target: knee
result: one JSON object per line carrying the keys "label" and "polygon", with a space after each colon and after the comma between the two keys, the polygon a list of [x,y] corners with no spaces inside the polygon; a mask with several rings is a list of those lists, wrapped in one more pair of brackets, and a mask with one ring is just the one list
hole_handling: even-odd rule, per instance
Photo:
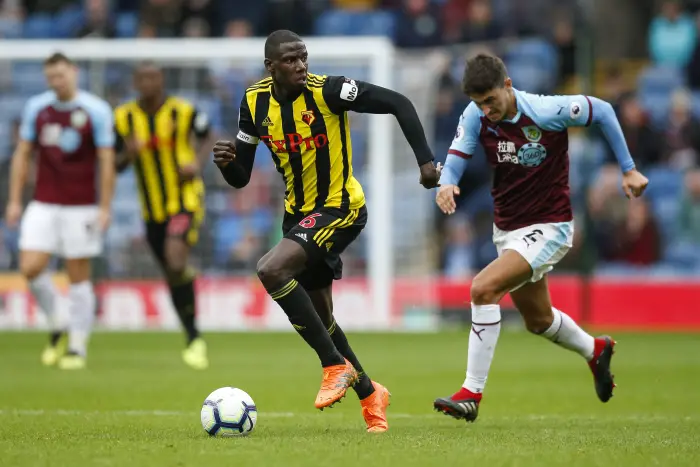
{"label": "knee", "polygon": [[166,278],[169,282],[177,282],[182,280],[185,275],[186,271],[186,263],[182,262],[175,261],[171,261],[166,258],[165,269],[164,267]]}
{"label": "knee", "polygon": [[32,281],[41,275],[45,268],[43,264],[38,264],[37,262],[27,261],[21,261],[19,267],[21,273],[28,281]]}
{"label": "knee", "polygon": [[23,266],[25,267],[20,267],[21,274],[30,282],[34,280],[38,277],[40,276],[43,271],[39,268],[31,267],[33,266]]}
{"label": "knee", "polygon": [[272,287],[280,286],[285,279],[289,279],[291,275],[287,273],[284,267],[284,264],[274,258],[265,256],[260,260],[258,261],[256,270],[258,278],[264,286],[268,289]]}
{"label": "knee", "polygon": [[165,263],[165,267],[169,276],[171,275],[179,277],[183,275],[187,267],[188,259],[188,252],[186,246],[182,245],[179,240],[171,241],[169,239],[166,243],[164,254]]}
{"label": "knee", "polygon": [[553,315],[550,308],[547,312],[543,311],[535,313],[522,313],[526,328],[530,333],[541,335],[551,327],[553,320]]}
{"label": "knee", "polygon": [[472,303],[478,305],[497,304],[500,300],[503,294],[502,294],[498,285],[495,281],[477,276],[472,283],[470,293]]}

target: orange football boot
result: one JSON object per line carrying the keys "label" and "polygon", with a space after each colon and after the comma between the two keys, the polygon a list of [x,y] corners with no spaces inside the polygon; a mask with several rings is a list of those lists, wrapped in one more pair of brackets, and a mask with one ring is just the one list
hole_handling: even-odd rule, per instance
{"label": "orange football boot", "polygon": [[362,408],[362,414],[365,420],[367,427],[367,432],[385,432],[389,428],[386,415],[386,411],[390,403],[390,392],[382,385],[376,382],[372,381],[374,392],[368,397],[360,401]]}
{"label": "orange football boot", "polygon": [[350,362],[346,359],[344,364],[329,366],[323,368],[323,378],[320,390],[315,401],[315,407],[322,410],[327,407],[331,406],[342,399],[346,395],[347,389],[355,384],[359,378],[358,374]]}

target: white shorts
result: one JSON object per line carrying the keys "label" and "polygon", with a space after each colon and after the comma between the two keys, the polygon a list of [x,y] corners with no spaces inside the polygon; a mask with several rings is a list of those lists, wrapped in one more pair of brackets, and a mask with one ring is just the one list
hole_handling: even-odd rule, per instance
{"label": "white shorts", "polygon": [[519,285],[511,290],[516,290],[529,282],[537,282],[557,264],[566,254],[572,246],[574,230],[574,221],[558,223],[537,224],[511,231],[503,231],[494,225],[493,232],[493,241],[497,249],[499,258],[505,250],[513,250],[519,253],[531,266],[533,274],[530,280]]}
{"label": "white shorts", "polygon": [[31,201],[28,205],[21,222],[20,230],[19,247],[21,251],[38,251],[50,253],[67,259],[80,258],[91,258],[101,254],[103,247],[102,233],[97,223],[100,209],[96,206],[68,206]]}

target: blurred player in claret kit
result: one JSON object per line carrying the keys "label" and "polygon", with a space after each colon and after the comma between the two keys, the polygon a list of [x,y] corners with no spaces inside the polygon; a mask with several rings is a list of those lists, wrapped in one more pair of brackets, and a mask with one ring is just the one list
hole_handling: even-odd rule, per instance
{"label": "blurred player in claret kit", "polygon": [[138,99],[123,104],[114,111],[117,136],[118,167],[120,171],[133,163],[138,181],[143,217],[146,224],[147,241],[166,278],[173,304],[186,334],[187,344],[182,353],[183,362],[195,369],[206,369],[209,364],[206,345],[196,325],[195,271],[188,265],[191,248],[198,242],[199,229],[204,217],[204,184],[201,178],[199,158],[210,158],[210,128],[207,115],[186,99],[167,95],[163,71],[155,63],[145,62],[138,66],[134,75],[134,86],[138,93]]}
{"label": "blurred player in claret kit", "polygon": [[339,256],[364,228],[367,218],[364,193],[360,184],[353,176],[351,137],[347,111],[381,114],[394,114],[420,165],[421,183],[428,188],[436,186],[439,175],[414,106],[405,96],[384,88],[340,76],[327,76],[308,73],[308,55],[304,42],[294,32],[282,30],[270,34],[265,45],[265,67],[272,75],[248,88],[240,106],[239,131],[235,142],[218,141],[214,149],[215,161],[227,182],[237,188],[243,188],[250,179],[257,144],[261,141],[269,148],[272,158],[286,185],[283,239],[258,262],[257,273],[266,290],[284,311],[295,329],[316,352],[323,368],[323,381],[314,406],[320,409],[331,406],[343,397],[349,387],[353,387],[361,401],[363,415],[369,432],[387,431],[386,409],[389,404],[389,391],[366,374],[333,316],[332,282],[341,278],[342,262]]}
{"label": "blurred player in claret kit", "polygon": [[641,197],[649,181],[636,169],[611,104],[590,96],[545,96],[529,94],[513,88],[504,64],[498,57],[479,55],[467,62],[462,89],[472,101],[462,115],[442,173],[436,202],[445,214],[455,213],[455,195],[459,194],[458,183],[477,144],[482,144],[494,173],[492,193],[495,206],[495,222],[493,238],[499,257],[473,278],[471,286],[472,327],[469,340],[466,378],[462,387],[453,396],[434,400],[434,407],[453,418],[475,421],[500,331],[501,314],[499,302],[509,292],[529,331],[541,335],[560,346],[578,353],[586,360],[593,374],[597,396],[604,403],[610,399],[615,386],[610,368],[615,341],[606,336],[595,338],[584,331],[565,313],[551,306],[546,276],[572,246],[574,224],[569,192],[568,127],[598,125],[615,153],[622,172],[622,187],[628,198]]}
{"label": "blurred player in claret kit", "polygon": [[[51,90],[31,98],[25,106],[20,129],[20,141],[13,156],[7,217],[8,226],[17,225],[22,213],[22,192],[27,177],[32,153],[37,154],[37,175],[34,196],[21,220],[19,245],[21,273],[27,278],[31,292],[47,318],[51,332],[49,345],[43,352],[41,360],[46,365],[58,364],[61,369],[80,369],[86,365],[87,343],[94,319],[96,302],[91,279],[91,258],[101,255],[103,233],[110,223],[110,207],[114,185],[114,138],[112,112],[106,101],[77,88],[78,69],[68,57],[57,52],[44,62],[45,75]],[[50,276],[46,270],[52,255],[62,256],[70,284],[68,297],[70,314],[66,353],[65,330],[56,315],[56,292]],[[95,182],[99,159],[99,197]]]}

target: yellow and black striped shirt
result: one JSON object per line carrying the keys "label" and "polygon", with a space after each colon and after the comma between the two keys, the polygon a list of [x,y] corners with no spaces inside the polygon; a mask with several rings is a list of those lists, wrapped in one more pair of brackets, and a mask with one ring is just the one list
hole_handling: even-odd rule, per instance
{"label": "yellow and black striped shirt", "polygon": [[146,221],[160,223],[181,212],[190,212],[200,215],[204,210],[204,183],[199,177],[189,181],[180,181],[178,167],[196,162],[197,155],[192,139],[192,133],[199,139],[208,136],[209,128],[207,116],[199,111],[187,100],[175,97],[169,97],[154,115],[147,114],[139,105],[137,101],[132,101],[115,108],[115,122],[117,137],[117,151],[121,150],[125,139],[132,138],[141,149],[139,156],[134,162],[138,183],[143,216]]}
{"label": "yellow and black striped shirt", "polygon": [[278,172],[282,175],[286,186],[285,208],[288,213],[307,213],[322,207],[333,207],[343,209],[358,209],[366,203],[362,187],[353,175],[350,127],[347,110],[353,110],[352,105],[358,94],[358,82],[343,77],[308,74],[307,83],[301,94],[294,101],[282,101],[275,95],[271,78],[263,79],[247,89],[240,108],[238,140],[255,145],[261,140],[269,149]]}

